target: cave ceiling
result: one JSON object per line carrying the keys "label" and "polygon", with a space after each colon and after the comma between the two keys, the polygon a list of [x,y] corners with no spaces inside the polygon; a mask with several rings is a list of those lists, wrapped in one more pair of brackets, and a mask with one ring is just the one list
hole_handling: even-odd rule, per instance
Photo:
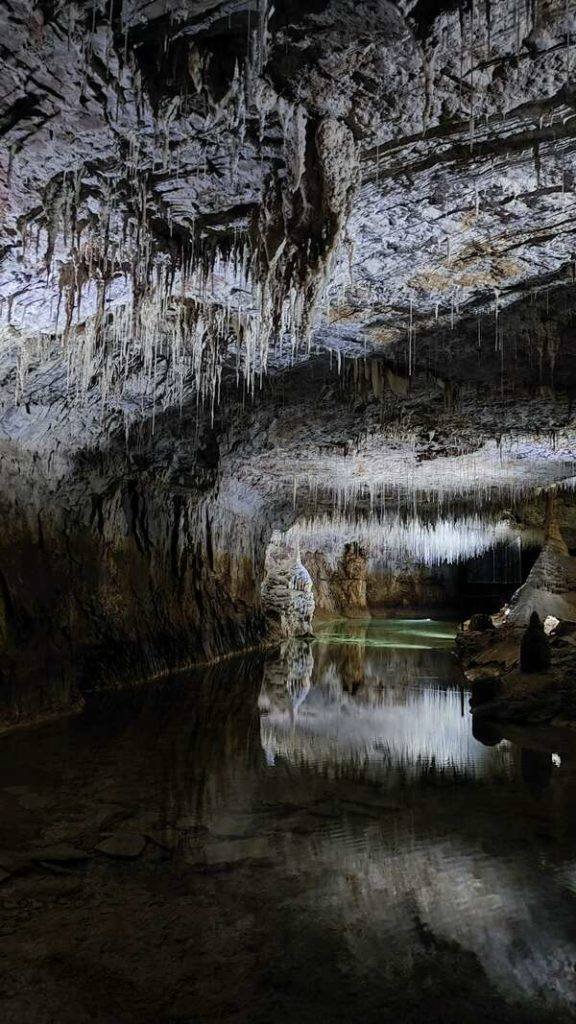
{"label": "cave ceiling", "polygon": [[247,491],[269,494],[302,488],[314,492],[372,495],[392,482],[410,492],[542,486],[573,476],[576,264],[576,9],[564,0],[446,2],[366,0],[277,1],[145,0],[2,0],[0,10],[0,434],[7,445],[75,451],[106,444],[146,421],[157,435],[150,461],[170,478],[185,479],[183,409],[198,408],[218,429],[230,508],[243,504]]}

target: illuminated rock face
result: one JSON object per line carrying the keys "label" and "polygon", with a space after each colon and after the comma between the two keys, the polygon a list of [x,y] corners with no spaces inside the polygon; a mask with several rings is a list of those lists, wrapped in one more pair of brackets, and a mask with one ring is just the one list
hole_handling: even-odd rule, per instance
{"label": "illuminated rock face", "polygon": [[566,620],[576,622],[576,558],[571,557],[559,527],[554,496],[549,496],[548,501],[544,545],[525,582],[512,597],[508,620],[512,625],[529,624],[535,612],[542,624],[548,616],[553,616],[558,620]]}
{"label": "illuminated rock face", "polygon": [[420,566],[411,565],[400,568],[391,567],[388,571],[382,571],[371,576],[368,582],[368,597],[371,605],[376,608],[405,608],[410,609],[425,608],[435,608],[453,604],[453,587],[447,587],[446,570],[442,573]]}
{"label": "illuminated rock face", "polygon": [[[0,11],[0,472],[0,670],[8,702],[19,715],[42,673],[61,682],[61,704],[77,698],[91,682],[164,671],[175,664],[212,657],[267,636],[261,591],[269,538],[312,516],[396,518],[386,533],[398,545],[408,517],[427,553],[461,542],[464,520],[485,519],[473,533],[479,545],[505,512],[520,520],[534,490],[572,477],[576,450],[572,397],[576,387],[574,161],[572,14],[556,1],[523,8],[511,0],[460,10],[459,5],[321,0],[317,3],[203,0],[43,3],[15,0]],[[364,572],[342,570],[341,602],[362,612],[366,604]],[[308,628],[310,591],[292,589],[301,609],[279,626],[281,634]]]}
{"label": "illuminated rock face", "polygon": [[262,588],[262,598],[263,610],[270,624],[271,633],[279,638],[312,635],[312,622],[315,606],[312,578],[294,551],[273,539],[266,556],[265,573]]}
{"label": "illuminated rock face", "polygon": [[[198,390],[207,403],[217,402],[222,372],[231,365],[253,390],[260,373],[309,354],[310,339],[337,354],[378,352],[411,373],[421,365],[437,373],[448,406],[458,403],[463,383],[492,377],[506,395],[515,379],[548,388],[574,381],[572,308],[575,126],[571,104],[571,15],[559,1],[520,11],[514,0],[496,0],[486,8],[460,11],[457,5],[323,0],[316,4],[240,0],[231,7],[221,0],[169,0],[164,4],[81,2],[70,4],[19,1],[2,9],[2,113],[0,267],[3,377],[10,374],[11,397],[38,406],[40,381],[84,405],[97,387],[106,415],[130,424],[159,399],[163,412]],[[367,372],[372,388],[406,396],[408,384],[397,366],[372,365]]]}
{"label": "illuminated rock face", "polygon": [[336,618],[340,615],[348,617],[365,617],[369,615],[367,599],[367,590],[368,568],[366,552],[359,545],[353,543],[343,543],[342,550],[337,553],[334,565],[330,565],[324,552],[306,552],[304,558],[312,574],[316,596],[316,609],[319,617]]}

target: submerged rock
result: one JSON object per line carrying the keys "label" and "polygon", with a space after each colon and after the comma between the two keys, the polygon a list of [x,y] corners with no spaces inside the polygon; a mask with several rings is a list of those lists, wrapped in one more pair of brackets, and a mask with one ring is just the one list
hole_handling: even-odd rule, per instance
{"label": "submerged rock", "polygon": [[475,677],[471,680],[472,693],[471,698],[471,705],[474,706],[496,700],[502,694],[502,679],[500,673],[496,668],[492,671],[486,670],[479,671]]}
{"label": "submerged rock", "polygon": [[24,855],[13,851],[0,850],[0,869],[7,875],[18,873],[30,867],[31,863],[30,859]]}
{"label": "submerged rock", "polygon": [[476,740],[486,746],[490,747],[497,746],[503,739],[503,735],[497,726],[481,717],[474,715],[472,722],[472,734]]}
{"label": "submerged rock", "polygon": [[134,859],[140,856],[144,850],[146,845],[146,838],[141,835],[130,833],[117,833],[100,843],[95,847],[96,851],[106,854],[107,856],[115,858]]}

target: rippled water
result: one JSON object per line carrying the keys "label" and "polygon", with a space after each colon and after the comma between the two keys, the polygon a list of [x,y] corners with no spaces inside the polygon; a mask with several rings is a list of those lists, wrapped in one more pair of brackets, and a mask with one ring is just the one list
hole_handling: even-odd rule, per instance
{"label": "rippled water", "polygon": [[[373,621],[325,625],[316,642],[290,641],[277,653],[236,659],[153,688],[96,698],[83,716],[0,737],[2,847],[27,854],[34,866],[0,885],[6,969],[0,968],[0,1001],[7,1024],[60,1024],[153,1022],[157,1024],[375,1022],[560,1022],[576,1019],[576,743],[569,732],[473,732],[464,683],[450,651],[455,627],[442,621]],[[143,836],[145,850],[131,862],[106,857],[96,849],[102,838],[119,831]],[[57,866],[41,859],[47,845],[70,842],[86,851],[86,861]],[[98,989],[97,1011],[86,993]]]}

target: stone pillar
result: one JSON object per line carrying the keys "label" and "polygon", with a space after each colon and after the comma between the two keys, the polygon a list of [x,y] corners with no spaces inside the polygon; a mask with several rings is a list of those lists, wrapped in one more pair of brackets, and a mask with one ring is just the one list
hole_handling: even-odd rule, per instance
{"label": "stone pillar", "polygon": [[262,587],[262,606],[270,625],[270,632],[280,638],[312,635],[312,621],[315,606],[312,579],[294,549],[284,543],[273,539],[268,550],[266,558],[265,578]]}
{"label": "stone pillar", "polygon": [[543,623],[549,615],[561,620],[576,621],[576,558],[571,557],[560,530],[556,514],[555,494],[551,491],[547,496],[546,514],[544,523],[545,535],[544,545],[525,582],[515,593],[511,599],[508,621],[515,625],[526,625],[534,611]]}

